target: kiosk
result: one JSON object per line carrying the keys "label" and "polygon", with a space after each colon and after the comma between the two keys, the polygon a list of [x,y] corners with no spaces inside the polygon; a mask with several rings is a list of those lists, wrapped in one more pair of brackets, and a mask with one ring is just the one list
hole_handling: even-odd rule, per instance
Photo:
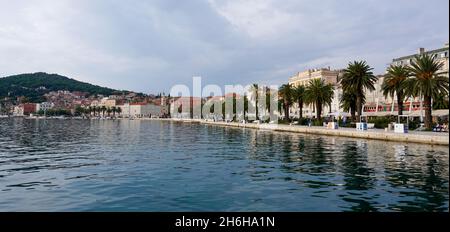
{"label": "kiosk", "polygon": [[[361,115],[360,118],[360,122],[358,123],[356,123],[356,130],[361,131],[366,131],[368,129],[367,124],[367,116],[365,116]],[[363,122],[363,118],[365,118],[365,119]]]}
{"label": "kiosk", "polygon": [[[394,133],[399,133],[403,134],[408,133],[409,123],[409,116],[407,115],[399,115],[398,118],[398,123],[395,123],[394,126]],[[400,119],[402,118],[406,118],[406,124],[399,122],[401,121]]]}

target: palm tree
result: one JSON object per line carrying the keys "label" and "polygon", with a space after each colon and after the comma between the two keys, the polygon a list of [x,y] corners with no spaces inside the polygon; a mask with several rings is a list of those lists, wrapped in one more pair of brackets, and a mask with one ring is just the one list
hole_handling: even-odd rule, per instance
{"label": "palm tree", "polygon": [[305,90],[306,90],[304,86],[302,85],[298,85],[300,86],[294,87],[293,92],[293,96],[294,98],[297,102],[299,109],[299,119],[300,121],[303,117],[303,108],[305,101]]}
{"label": "palm tree", "polygon": [[88,107],[89,111],[89,113],[91,116],[94,110],[92,106],[90,106]]}
{"label": "palm tree", "polygon": [[119,117],[122,112],[122,108],[121,107],[118,107],[117,106],[116,111],[119,115]]}
{"label": "palm tree", "polygon": [[308,86],[306,87],[305,94],[305,98],[307,102],[314,103],[316,108],[316,115],[317,119],[321,120],[322,109],[324,105],[329,105],[330,107],[333,98],[334,90],[332,84],[325,84],[324,80],[320,79],[312,79],[311,81],[310,79]]}
{"label": "palm tree", "polygon": [[117,109],[114,105],[111,109],[111,110],[113,114],[113,116],[114,118],[117,111]]}
{"label": "palm tree", "polygon": [[98,107],[97,105],[96,110],[98,114],[99,117],[102,109],[99,105]]}
{"label": "palm tree", "polygon": [[423,103],[425,110],[425,127],[430,130],[432,126],[432,110],[431,103],[433,98],[438,98],[439,94],[448,94],[449,88],[449,78],[443,75],[443,72],[440,71],[444,64],[436,60],[435,57],[430,56],[427,54],[422,54],[424,55],[416,56],[411,65],[410,70],[413,78],[408,79],[407,85],[408,87],[408,93],[414,96],[423,96]]}
{"label": "palm tree", "polygon": [[93,112],[95,118],[96,114],[97,108],[96,106],[92,106],[91,109],[92,113]]}
{"label": "palm tree", "polygon": [[354,92],[356,96],[356,109],[358,116],[362,116],[363,97],[364,98],[366,89],[371,91],[375,90],[374,84],[377,79],[373,74],[372,69],[365,61],[354,61],[353,63],[349,63],[348,67],[344,70],[344,74],[340,80],[340,83],[344,92]]}
{"label": "palm tree", "polygon": [[433,99],[433,110],[446,109],[448,109],[449,105],[449,102],[448,95],[445,95],[441,93]]}
{"label": "palm tree", "polygon": [[248,110],[248,105],[249,103],[247,95],[244,95],[244,111],[242,113],[245,121],[246,119],[247,121],[246,117]]}
{"label": "palm tree", "polygon": [[293,95],[293,90],[291,85],[289,84],[285,84],[281,86],[279,90],[279,95],[282,100],[285,116],[285,120],[288,121],[290,120],[289,111],[289,109],[292,103]]}
{"label": "palm tree", "polygon": [[259,93],[259,88],[258,83],[257,85],[256,83],[251,86],[250,90],[252,93],[252,97],[251,97],[255,104],[256,112],[255,110],[256,116],[256,120],[259,120],[258,107],[258,102],[259,104],[258,99],[259,101],[258,97]]}
{"label": "palm tree", "polygon": [[91,111],[90,107],[86,107],[88,108],[83,108],[84,110],[84,115],[87,116],[85,115],[90,115]]}
{"label": "palm tree", "polygon": [[102,106],[101,105],[100,110],[102,113],[103,118],[105,115],[105,113],[107,110],[106,106]]}
{"label": "palm tree", "polygon": [[384,97],[390,96],[394,99],[394,95],[397,95],[398,115],[403,115],[403,103],[406,96],[405,92],[406,84],[408,78],[411,74],[408,67],[401,65],[396,66],[392,65],[387,69],[387,73],[381,86],[383,93]]}
{"label": "palm tree", "polygon": [[274,115],[277,111],[279,109],[278,105],[274,107],[272,104],[278,101],[278,91],[270,88],[268,87],[264,87],[265,89],[265,103],[266,109],[269,114],[270,115]]}
{"label": "palm tree", "polygon": [[[353,91],[349,91],[343,93],[340,100],[340,106],[343,110],[347,112],[350,111],[352,121],[355,121],[356,119],[356,95]],[[362,99],[362,104],[365,104],[366,100],[364,95],[363,101]]]}

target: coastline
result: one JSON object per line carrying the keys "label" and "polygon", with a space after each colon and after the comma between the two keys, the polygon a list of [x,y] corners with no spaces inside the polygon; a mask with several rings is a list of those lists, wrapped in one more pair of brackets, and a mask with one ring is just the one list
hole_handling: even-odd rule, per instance
{"label": "coastline", "polygon": [[231,127],[240,128],[245,128],[263,130],[270,130],[280,132],[300,133],[305,134],[324,135],[342,137],[363,139],[367,139],[387,141],[411,143],[416,143],[432,145],[449,146],[449,133],[439,132],[440,133],[432,132],[412,132],[405,134],[394,133],[393,131],[386,132],[386,131],[379,129],[371,129],[367,131],[358,131],[354,128],[340,128],[335,130],[319,127],[312,127],[293,125],[269,124],[259,124],[249,123],[245,124],[233,122],[228,123],[226,122],[213,122],[195,119],[170,119],[145,118],[141,119],[133,119],[136,120],[142,120],[165,121],[172,122],[195,123],[213,126]]}
{"label": "coastline", "polygon": [[[336,130],[320,127],[311,127],[295,125],[269,124],[265,124],[245,123],[247,124],[232,122],[214,122],[196,119],[185,119],[163,118],[136,118],[132,119],[122,118],[117,118],[114,120],[130,120],[153,121],[175,122],[186,123],[194,123],[212,126],[243,128],[262,130],[269,130],[279,132],[283,132],[307,134],[342,137],[362,139],[366,139],[386,141],[396,142],[413,143],[444,146],[449,146],[449,133],[443,132],[417,132],[413,131],[409,133],[405,134],[394,133],[393,131],[386,131],[379,129],[370,129],[366,131],[358,131],[354,128],[340,128]],[[75,118],[78,120],[99,120],[97,119],[83,119]],[[26,118],[29,119],[35,119],[39,120],[41,118]]]}

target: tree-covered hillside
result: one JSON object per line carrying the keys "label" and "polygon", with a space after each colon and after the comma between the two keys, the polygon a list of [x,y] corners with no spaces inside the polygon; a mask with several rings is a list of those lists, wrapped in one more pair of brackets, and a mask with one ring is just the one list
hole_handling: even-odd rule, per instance
{"label": "tree-covered hillside", "polygon": [[43,95],[52,91],[64,90],[85,92],[92,95],[99,94],[108,95],[121,93],[124,92],[108,88],[98,86],[82,82],[63,76],[55,74],[50,74],[39,72],[40,73],[22,74],[0,78],[0,98],[7,97],[13,98],[23,96],[32,102],[38,102],[43,100]]}

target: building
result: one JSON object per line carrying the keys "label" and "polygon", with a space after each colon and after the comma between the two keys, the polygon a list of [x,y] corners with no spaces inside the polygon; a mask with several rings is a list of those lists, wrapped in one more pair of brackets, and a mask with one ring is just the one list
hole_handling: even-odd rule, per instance
{"label": "building", "polygon": [[409,66],[417,55],[427,54],[434,57],[440,62],[444,64],[441,70],[443,74],[447,75],[448,77],[449,67],[449,45],[448,43],[444,45],[444,47],[428,51],[425,50],[425,48],[419,48],[417,54],[413,54],[397,58],[394,58],[391,64],[394,65],[405,65]]}
{"label": "building", "polygon": [[13,109],[13,116],[24,116],[24,111],[23,106],[22,108],[19,104],[19,106],[15,106]]}
{"label": "building", "polygon": [[[331,106],[324,106],[323,112],[323,116],[330,115],[330,114],[337,115],[343,111],[340,107],[340,99],[342,95],[342,90],[339,85],[338,80],[339,76],[342,75],[342,70],[331,70],[329,66],[328,68],[315,69],[311,69],[303,72],[300,72],[293,76],[289,78],[289,83],[294,87],[301,85],[305,86],[305,87],[309,84],[310,80],[317,79],[321,79],[327,84],[332,84],[334,88],[334,96],[332,101]],[[315,114],[315,109],[312,104],[310,105],[305,105],[303,108],[303,113],[304,117],[313,117]],[[295,102],[290,110],[290,114],[294,117],[299,117],[299,108],[297,103]]]}
{"label": "building", "polygon": [[319,78],[325,81],[325,83],[329,84],[330,83],[334,85],[337,83],[337,78],[341,71],[339,70],[331,70],[329,66],[328,68],[315,69],[311,69],[306,71],[300,72],[293,76],[289,79],[289,84],[293,85],[294,86],[298,86],[300,85],[307,86],[310,80],[315,79],[319,79]]}
{"label": "building", "polygon": [[101,98],[100,105],[101,106],[105,106],[106,108],[110,108],[116,106],[116,99],[104,98],[102,100]]}
{"label": "building", "polygon": [[[300,72],[289,78],[289,83],[294,87],[301,85],[307,86],[310,80],[315,79],[321,79],[334,86],[334,97],[330,107],[324,105],[323,116],[332,115],[344,115],[343,110],[340,106],[340,101],[343,91],[337,79],[343,74],[343,70],[332,70],[329,68],[314,69]],[[398,115],[398,105],[396,101],[396,96],[392,97],[390,96],[384,97],[381,87],[384,80],[384,75],[378,75],[374,91],[366,91],[366,103],[363,108],[363,115],[372,116],[377,116]],[[438,49],[427,51],[423,48],[419,49],[417,54],[413,54],[393,59],[391,65],[410,65],[413,61],[416,55],[427,54],[433,56],[444,64],[441,70],[442,74],[448,76],[449,58],[449,45],[445,43],[444,47]],[[403,113],[405,114],[414,116],[423,115],[423,106],[420,99],[411,97],[405,99]],[[304,117],[313,117],[315,110],[312,105],[304,106],[303,111]],[[291,117],[298,117],[299,113],[299,109],[297,103],[294,103],[290,110]],[[436,111],[436,115],[441,116],[442,113]]]}
{"label": "building", "polygon": [[143,103],[127,103],[125,104],[116,106],[121,109],[121,113],[120,115],[125,118],[142,118],[159,117],[163,117],[167,115],[168,113],[168,106],[157,105],[153,104]]}
{"label": "building", "polygon": [[13,115],[16,116],[26,116],[36,112],[36,104],[34,103],[25,103],[14,107]]}
{"label": "building", "polygon": [[[381,87],[385,76],[380,75],[375,85],[376,91],[366,92],[366,103],[364,106],[364,114],[370,116],[375,116],[398,115],[398,106],[396,96],[393,97],[389,96],[385,97],[382,92]],[[417,55],[427,54],[436,58],[440,62],[444,64],[441,70],[442,74],[448,76],[449,58],[449,45],[445,43],[444,47],[438,49],[427,51],[423,48],[419,48],[417,54],[413,54],[393,59],[390,65],[402,65],[409,66]],[[420,98],[407,97],[404,103],[403,114],[423,117],[423,105]]]}
{"label": "building", "polygon": [[84,100],[87,93],[80,92],[74,91],[76,92],[64,91],[53,91],[44,95],[47,100],[47,102],[53,103],[54,104],[53,108],[62,109],[72,109],[74,108],[76,104],[74,104],[75,102]]}
{"label": "building", "polygon": [[[196,112],[200,114],[203,101],[202,98],[198,97],[177,97],[170,105],[170,114],[172,118],[192,118],[194,109],[200,109],[200,112]],[[194,115],[194,118],[198,118],[202,116],[201,115]]]}
{"label": "building", "polygon": [[39,104],[36,104],[36,112],[40,111],[44,111],[44,112],[54,108],[54,103],[48,102],[43,102]]}
{"label": "building", "polygon": [[105,106],[106,108],[110,108],[117,105],[117,101],[116,99],[112,99],[107,97],[103,97],[102,99],[98,100],[93,100],[90,102],[90,106],[94,107],[100,107]]}

